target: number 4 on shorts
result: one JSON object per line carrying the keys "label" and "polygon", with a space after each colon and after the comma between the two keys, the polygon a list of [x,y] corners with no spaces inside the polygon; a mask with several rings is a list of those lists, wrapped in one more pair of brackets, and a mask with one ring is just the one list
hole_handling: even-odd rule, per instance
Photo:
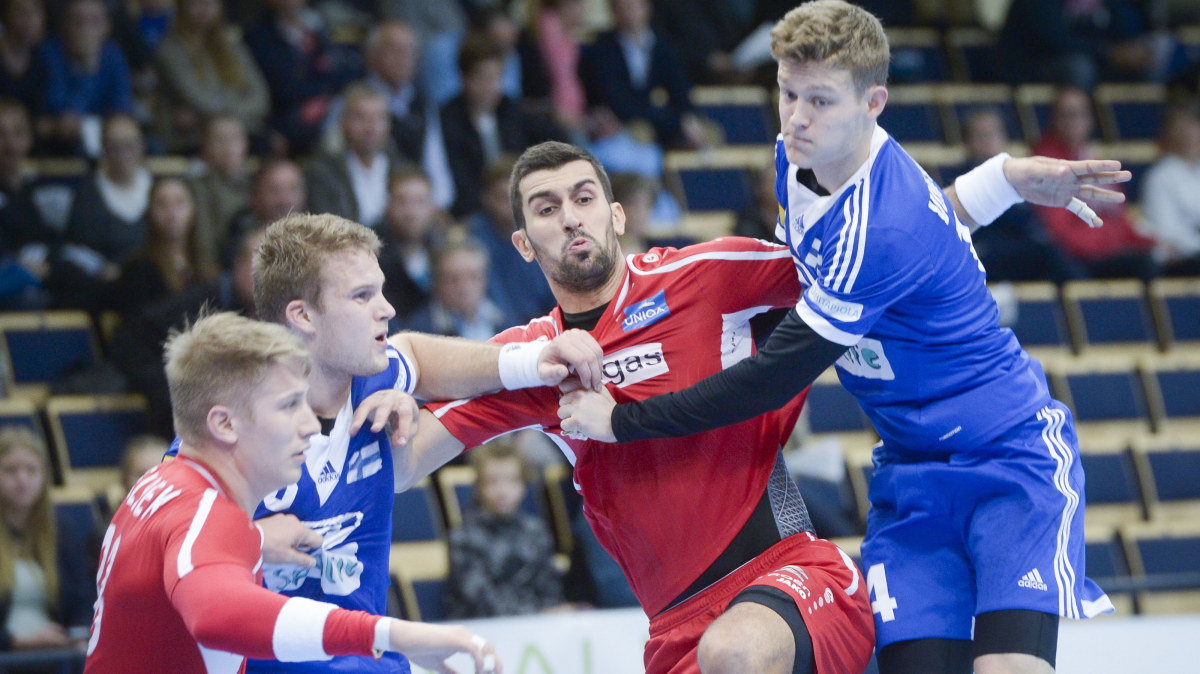
{"label": "number 4 on shorts", "polygon": [[889,622],[895,619],[896,599],[890,596],[883,563],[871,565],[867,574],[867,581],[872,597],[873,595],[872,606],[873,612],[880,614],[882,622]]}

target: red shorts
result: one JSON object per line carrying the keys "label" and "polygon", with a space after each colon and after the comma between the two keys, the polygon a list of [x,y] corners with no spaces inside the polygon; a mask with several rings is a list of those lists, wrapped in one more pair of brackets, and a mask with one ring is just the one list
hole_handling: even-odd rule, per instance
{"label": "red shorts", "polygon": [[798,534],[781,541],[721,580],[679,605],[660,614],[650,621],[650,638],[645,649],[644,660],[647,674],[699,674],[697,651],[699,641],[704,632],[725,610],[731,600],[746,587],[761,585],[776,588],[794,599],[811,637],[818,674],[860,673],[865,670],[874,648],[874,622],[865,580],[852,560],[833,544],[810,534]]}

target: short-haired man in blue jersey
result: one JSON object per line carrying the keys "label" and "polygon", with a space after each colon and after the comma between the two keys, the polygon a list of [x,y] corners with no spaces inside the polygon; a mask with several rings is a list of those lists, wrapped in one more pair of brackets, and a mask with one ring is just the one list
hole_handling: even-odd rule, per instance
{"label": "short-haired man in blue jersey", "polygon": [[[322,424],[321,434],[313,436],[299,482],[265,498],[254,514],[264,532],[264,581],[268,589],[386,616],[394,479],[391,443],[405,443],[413,435],[418,408],[413,395],[428,399],[454,399],[496,390],[558,384],[573,370],[589,387],[600,380],[600,347],[583,331],[564,333],[554,340],[506,346],[416,333],[386,334],[395,311],[382,292],[384,277],[378,263],[379,239],[370,228],[334,215],[295,214],[267,227],[254,259],[254,296],[259,318],[288,326],[303,341],[313,360],[307,399]],[[388,653],[378,660],[354,655],[309,664],[249,660],[247,672],[410,672],[409,663],[401,654]],[[444,671],[443,662],[416,662],[427,668]],[[290,548],[294,546],[311,550],[308,556]],[[296,526],[296,517],[314,534]]]}
{"label": "short-haired man in blue jersey", "polygon": [[[862,551],[874,611],[881,673],[1051,672],[1054,668],[1059,617],[1083,618],[1112,610],[1111,602],[1084,574],[1083,477],[1073,423],[1067,408],[1050,397],[1042,367],[1022,350],[1010,330],[1002,329],[970,237],[970,227],[990,221],[1020,198],[1051,206],[1068,206],[1093,226],[1100,222],[1080,198],[1115,202],[1122,197],[1098,186],[1129,179],[1117,162],[1056,162],[1042,158],[1014,160],[1002,154],[945,194],[876,122],[887,101],[888,42],[876,17],[841,0],[817,0],[794,8],[772,30],[772,52],[778,63],[781,133],[776,145],[780,215],[777,234],[789,246],[805,292],[760,352],[680,392],[615,406],[610,396],[577,391],[561,399],[562,428],[597,439],[622,441],[687,434],[746,419],[784,404],[835,361],[842,384],[855,395],[882,438],[875,451],[867,532]],[[962,206],[970,221],[958,218],[951,205]]]}

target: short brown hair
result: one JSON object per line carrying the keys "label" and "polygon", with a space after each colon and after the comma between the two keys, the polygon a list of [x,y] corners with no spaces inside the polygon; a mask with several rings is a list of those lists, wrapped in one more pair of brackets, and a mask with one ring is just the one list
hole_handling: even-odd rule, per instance
{"label": "short brown hair", "polygon": [[269,225],[265,231],[254,258],[253,267],[255,307],[259,318],[287,325],[285,311],[288,303],[296,299],[302,299],[320,310],[323,263],[331,256],[344,251],[363,250],[377,256],[381,246],[378,236],[368,227],[333,214],[304,214],[289,215]]}
{"label": "short brown hair", "polygon": [[773,27],[771,51],[775,60],[797,64],[820,63],[849,70],[854,83],[860,93],[865,92],[869,86],[886,86],[890,56],[890,50],[887,37],[879,20],[868,11],[842,0],[815,0],[800,5],[791,10]]}
{"label": "short brown hair", "polygon": [[496,461],[514,460],[519,463],[522,480],[528,484],[535,476],[533,468],[520,447],[509,438],[499,438],[482,445],[468,453],[469,464],[475,469],[477,486],[481,483],[486,465]]}
{"label": "short brown hair", "polygon": [[537,171],[555,169],[575,161],[587,161],[592,165],[598,177],[606,198],[610,204],[614,201],[611,183],[608,175],[600,161],[588,151],[580,147],[556,141],[547,141],[528,148],[517,160],[513,166],[509,181],[509,196],[517,230],[524,229],[526,225],[523,213],[523,206],[519,183],[526,176]]}
{"label": "short brown hair", "polygon": [[200,317],[191,327],[172,333],[164,346],[164,360],[176,433],[186,442],[202,442],[207,436],[207,416],[212,407],[219,404],[247,410],[253,391],[263,380],[272,365],[282,364],[306,376],[311,366],[309,355],[299,339],[283,326],[247,318],[231,312],[224,312]]}

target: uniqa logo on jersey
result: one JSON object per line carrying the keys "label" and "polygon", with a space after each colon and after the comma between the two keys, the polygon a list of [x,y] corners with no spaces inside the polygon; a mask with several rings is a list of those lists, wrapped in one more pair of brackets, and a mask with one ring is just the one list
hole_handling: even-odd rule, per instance
{"label": "uniqa logo on jersey", "polygon": [[622,322],[623,331],[627,332],[648,326],[670,315],[670,310],[665,297],[665,290],[662,290],[652,297],[639,303],[624,309],[625,317]]}

